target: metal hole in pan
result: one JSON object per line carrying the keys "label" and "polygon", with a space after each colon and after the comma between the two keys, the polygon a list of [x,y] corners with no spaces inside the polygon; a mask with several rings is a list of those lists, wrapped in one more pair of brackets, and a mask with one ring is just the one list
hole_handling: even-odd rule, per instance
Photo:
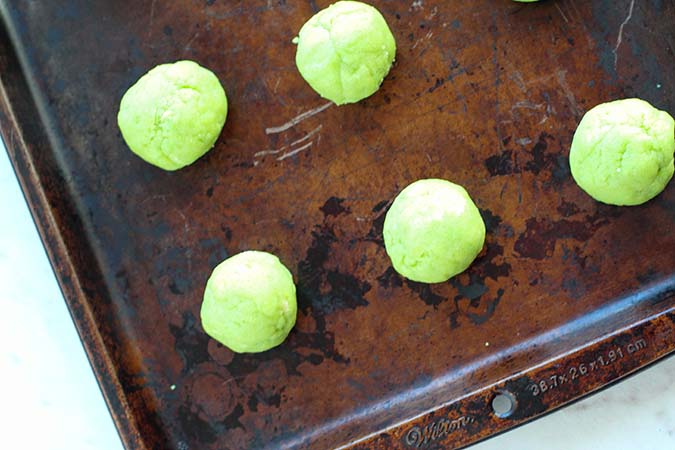
{"label": "metal hole in pan", "polygon": [[517,401],[515,397],[511,392],[505,391],[499,391],[494,397],[491,404],[493,412],[497,417],[502,418],[506,418],[512,415],[517,408]]}

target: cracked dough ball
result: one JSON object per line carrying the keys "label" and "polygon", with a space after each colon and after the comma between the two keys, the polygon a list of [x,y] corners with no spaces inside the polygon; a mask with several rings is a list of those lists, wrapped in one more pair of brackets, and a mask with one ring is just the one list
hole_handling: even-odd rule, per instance
{"label": "cracked dough ball", "polygon": [[213,147],[226,120],[228,106],[225,92],[216,76],[210,71],[191,61],[181,61],[171,64],[159,65],[140,78],[125,94],[122,98],[118,115],[118,124],[125,141],[132,151],[147,162],[168,171],[176,170],[191,164]]}
{"label": "cracked dough ball", "polygon": [[414,182],[404,189],[395,199],[385,218],[383,232],[385,247],[394,268],[399,274],[413,281],[429,283],[441,283],[466,270],[483,248],[486,230],[483,220],[476,206],[464,188],[448,181],[439,179],[426,179]]}
{"label": "cracked dough ball", "polygon": [[317,93],[339,105],[357,102],[375,93],[390,69],[395,57],[396,49],[395,40],[385,20],[378,10],[369,5],[354,1],[339,1],[316,14],[305,23],[293,43],[297,43],[296,64],[302,76]]}
{"label": "cracked dough ball", "polygon": [[295,324],[297,311],[296,290],[291,274],[276,256],[265,252],[247,251],[226,259],[215,268],[207,282],[201,309],[201,317],[202,325],[207,334],[237,353],[262,352],[279,345],[287,336]]}
{"label": "cracked dough ball", "polygon": [[645,101],[637,99],[625,99],[599,105],[587,112],[581,121],[574,135],[569,158],[572,175],[579,186],[592,197],[601,202],[614,205],[638,205],[646,202],[661,193],[674,174],[675,132],[675,122],[669,114],[658,110]]}

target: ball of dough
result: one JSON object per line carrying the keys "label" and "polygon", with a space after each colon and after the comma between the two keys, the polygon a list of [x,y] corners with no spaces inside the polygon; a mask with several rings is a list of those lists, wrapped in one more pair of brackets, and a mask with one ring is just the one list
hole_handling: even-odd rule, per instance
{"label": "ball of dough", "polygon": [[316,14],[305,23],[294,42],[297,43],[296,64],[302,76],[317,93],[339,105],[356,102],[369,96],[376,92],[390,69],[395,57],[396,49],[395,40],[385,20],[377,9],[369,5],[355,1],[339,1]]}
{"label": "ball of dough", "polygon": [[584,115],[574,135],[569,158],[572,175],[579,186],[592,197],[601,202],[614,205],[639,205],[653,198],[663,190],[672,177],[675,169],[673,159],[675,151],[675,122],[669,114],[658,110],[645,101],[637,99],[626,99],[598,105]]}
{"label": "ball of dough", "polygon": [[191,61],[180,61],[175,63],[159,65],[144,75],[126,92],[121,101],[118,117],[118,124],[124,139],[132,151],[147,162],[166,170],[176,170],[191,164],[213,147],[226,120],[228,105],[225,92],[216,76],[210,71]]}
{"label": "ball of dough", "polygon": [[201,317],[202,325],[207,334],[235,352],[242,353],[267,351],[283,342],[295,324],[297,311],[296,290],[291,274],[276,256],[265,252],[247,251],[226,259],[216,267],[207,282],[201,309]]}
{"label": "ball of dough", "polygon": [[439,179],[426,179],[414,182],[405,188],[395,199],[385,218],[383,232],[385,247],[394,268],[399,274],[413,281],[432,283],[443,282],[467,269],[483,248],[486,231],[483,220],[477,208],[464,188],[448,181]]}

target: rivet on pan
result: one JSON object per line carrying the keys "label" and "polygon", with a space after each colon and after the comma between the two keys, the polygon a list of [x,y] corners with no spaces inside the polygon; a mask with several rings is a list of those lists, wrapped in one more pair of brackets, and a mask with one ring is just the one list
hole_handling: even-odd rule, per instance
{"label": "rivet on pan", "polygon": [[509,391],[501,390],[494,396],[491,403],[493,412],[497,417],[502,418],[507,418],[512,415],[515,410],[516,410],[518,405],[516,397]]}

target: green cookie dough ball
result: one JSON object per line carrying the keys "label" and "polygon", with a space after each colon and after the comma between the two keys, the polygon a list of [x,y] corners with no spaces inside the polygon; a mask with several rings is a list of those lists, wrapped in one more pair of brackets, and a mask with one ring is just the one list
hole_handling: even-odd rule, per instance
{"label": "green cookie dough ball", "polygon": [[394,38],[385,20],[377,9],[364,3],[353,1],[339,1],[316,14],[305,23],[293,43],[297,43],[296,64],[302,76],[317,93],[339,105],[357,102],[375,93],[390,69],[395,57],[396,47]]}
{"label": "green cookie dough ball", "polygon": [[118,124],[124,139],[132,151],[147,162],[166,170],[176,170],[191,164],[213,147],[226,120],[228,106],[225,92],[216,76],[210,71],[191,61],[180,61],[175,63],[159,65],[140,78],[125,94],[122,98],[118,115]]}
{"label": "green cookie dough ball", "polygon": [[638,205],[644,203],[658,195],[665,187],[672,177],[675,169],[673,157],[675,152],[675,122],[669,114],[658,110],[645,101],[637,99],[626,99],[598,105],[584,115],[574,135],[569,158],[572,176],[580,187],[595,199],[601,202],[614,205]]}
{"label": "green cookie dough ball", "polygon": [[276,256],[265,252],[247,251],[226,259],[215,268],[207,282],[201,309],[201,317],[202,325],[207,334],[237,353],[260,352],[273,348],[283,342],[296,322],[297,305],[296,298],[296,290],[291,274]]}
{"label": "green cookie dough ball", "polygon": [[486,230],[480,213],[464,188],[448,181],[437,179],[418,180],[406,187],[396,198],[386,216],[383,229],[385,247],[394,268],[398,273],[411,280],[428,283],[436,283],[443,282],[467,269],[483,248]]}

